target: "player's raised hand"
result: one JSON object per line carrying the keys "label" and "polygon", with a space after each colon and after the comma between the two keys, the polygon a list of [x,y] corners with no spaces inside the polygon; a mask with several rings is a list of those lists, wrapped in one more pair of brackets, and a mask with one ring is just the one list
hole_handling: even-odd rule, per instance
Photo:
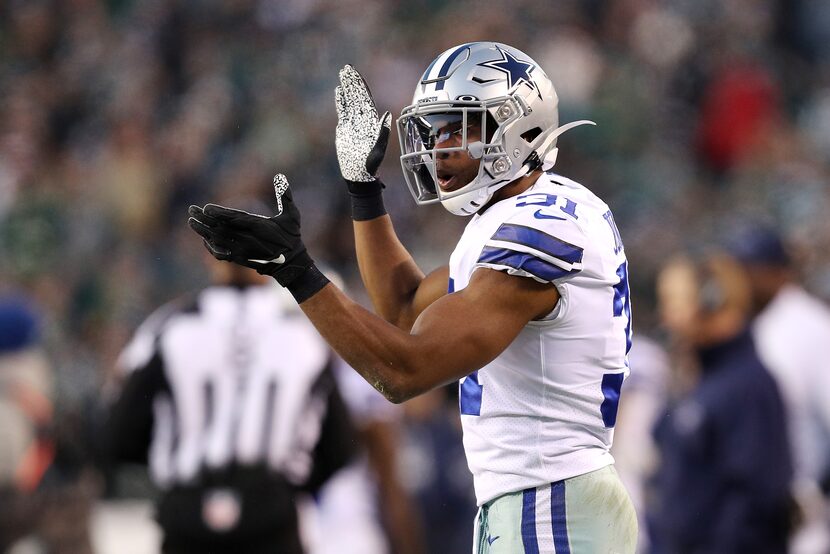
{"label": "player's raised hand", "polygon": [[203,207],[189,206],[189,226],[204,239],[204,244],[215,258],[232,262],[255,269],[258,273],[273,276],[282,286],[289,287],[314,265],[302,241],[300,231],[300,214],[293,201],[286,177],[280,173],[273,178],[277,205],[277,214],[271,217],[209,203]]}
{"label": "player's raised hand", "polygon": [[360,73],[350,65],[346,65],[339,73],[340,84],[335,88],[335,98],[338,121],[335,140],[338,159],[342,176],[349,184],[375,182],[377,170],[384,157],[390,133],[391,115],[387,110],[380,118],[374,101],[367,85]]}

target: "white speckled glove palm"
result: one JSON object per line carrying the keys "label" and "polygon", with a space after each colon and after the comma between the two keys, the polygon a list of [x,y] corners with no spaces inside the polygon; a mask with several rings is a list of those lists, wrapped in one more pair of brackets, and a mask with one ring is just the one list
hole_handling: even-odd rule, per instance
{"label": "white speckled glove palm", "polygon": [[346,180],[353,203],[353,218],[357,220],[371,219],[387,213],[383,207],[381,193],[383,184],[375,175],[385,155],[391,128],[391,115],[388,111],[379,117],[372,95],[362,76],[350,65],[346,65],[339,73],[340,85],[335,88],[335,98],[338,117],[335,140],[337,154],[342,176]]}

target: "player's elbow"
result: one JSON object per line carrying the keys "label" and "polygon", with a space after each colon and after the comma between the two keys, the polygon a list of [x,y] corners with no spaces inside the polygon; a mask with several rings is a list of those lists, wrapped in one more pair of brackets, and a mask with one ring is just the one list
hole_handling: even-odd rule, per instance
{"label": "player's elbow", "polygon": [[382,383],[378,383],[375,387],[388,401],[394,404],[400,404],[420,394],[410,385],[404,381],[399,379],[389,380]]}
{"label": "player's elbow", "polygon": [[382,392],[383,396],[390,402],[394,404],[401,404],[413,397],[404,392],[396,389],[394,390],[387,389]]}
{"label": "player's elbow", "polygon": [[376,379],[373,385],[387,400],[395,404],[400,404],[425,392],[429,389],[419,382],[417,378],[418,373],[400,371],[393,374],[388,374],[381,378]]}

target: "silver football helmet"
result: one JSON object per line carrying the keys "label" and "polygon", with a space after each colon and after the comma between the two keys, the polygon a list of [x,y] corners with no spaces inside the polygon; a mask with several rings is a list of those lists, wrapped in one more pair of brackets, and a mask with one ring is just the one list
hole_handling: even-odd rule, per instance
{"label": "silver football helmet", "polygon": [[[437,57],[425,71],[416,89],[412,104],[403,109],[397,123],[401,148],[401,163],[408,186],[418,204],[441,202],[446,209],[457,215],[471,215],[485,205],[500,188],[538,168],[549,169],[556,162],[556,138],[565,131],[582,124],[595,124],[584,120],[558,127],[558,99],[552,83],[536,62],[516,48],[493,42],[474,42],[450,48]],[[477,177],[457,190],[445,191],[440,185],[436,162],[442,153],[465,151],[471,158],[480,160]],[[453,134],[458,135],[456,146],[438,148]],[[480,131],[477,136],[467,135],[470,128]]]}

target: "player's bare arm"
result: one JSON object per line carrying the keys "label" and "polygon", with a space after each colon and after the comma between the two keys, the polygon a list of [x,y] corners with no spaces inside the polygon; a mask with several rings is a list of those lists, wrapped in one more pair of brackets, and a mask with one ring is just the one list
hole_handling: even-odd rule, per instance
{"label": "player's bare arm", "polygon": [[426,277],[397,237],[390,218],[386,213],[382,199],[383,184],[376,176],[377,170],[384,157],[390,131],[390,113],[379,116],[374,101],[367,85],[360,74],[351,66],[346,66],[339,73],[339,84],[335,91],[335,101],[338,119],[335,137],[339,165],[351,197],[357,257],[362,279],[375,309],[381,317],[405,330],[409,330],[420,312],[433,301],[446,293],[448,270],[443,268]]}
{"label": "player's bare arm", "polygon": [[417,317],[426,307],[446,293],[449,273],[446,265],[425,276],[412,257],[399,240],[394,231],[391,219],[388,214],[371,220],[354,222],[355,241],[358,264],[362,279],[377,314],[386,320],[404,330],[410,330]]}
{"label": "player's bare arm", "polygon": [[332,284],[299,305],[324,337],[341,356],[373,386],[393,402],[401,402],[439,386],[445,385],[469,374],[491,361],[509,345],[528,322],[550,312],[558,301],[558,292],[554,286],[488,269],[480,269],[474,273],[468,286],[460,292],[444,296],[427,307],[417,319],[410,334],[394,327],[352,301]]}

